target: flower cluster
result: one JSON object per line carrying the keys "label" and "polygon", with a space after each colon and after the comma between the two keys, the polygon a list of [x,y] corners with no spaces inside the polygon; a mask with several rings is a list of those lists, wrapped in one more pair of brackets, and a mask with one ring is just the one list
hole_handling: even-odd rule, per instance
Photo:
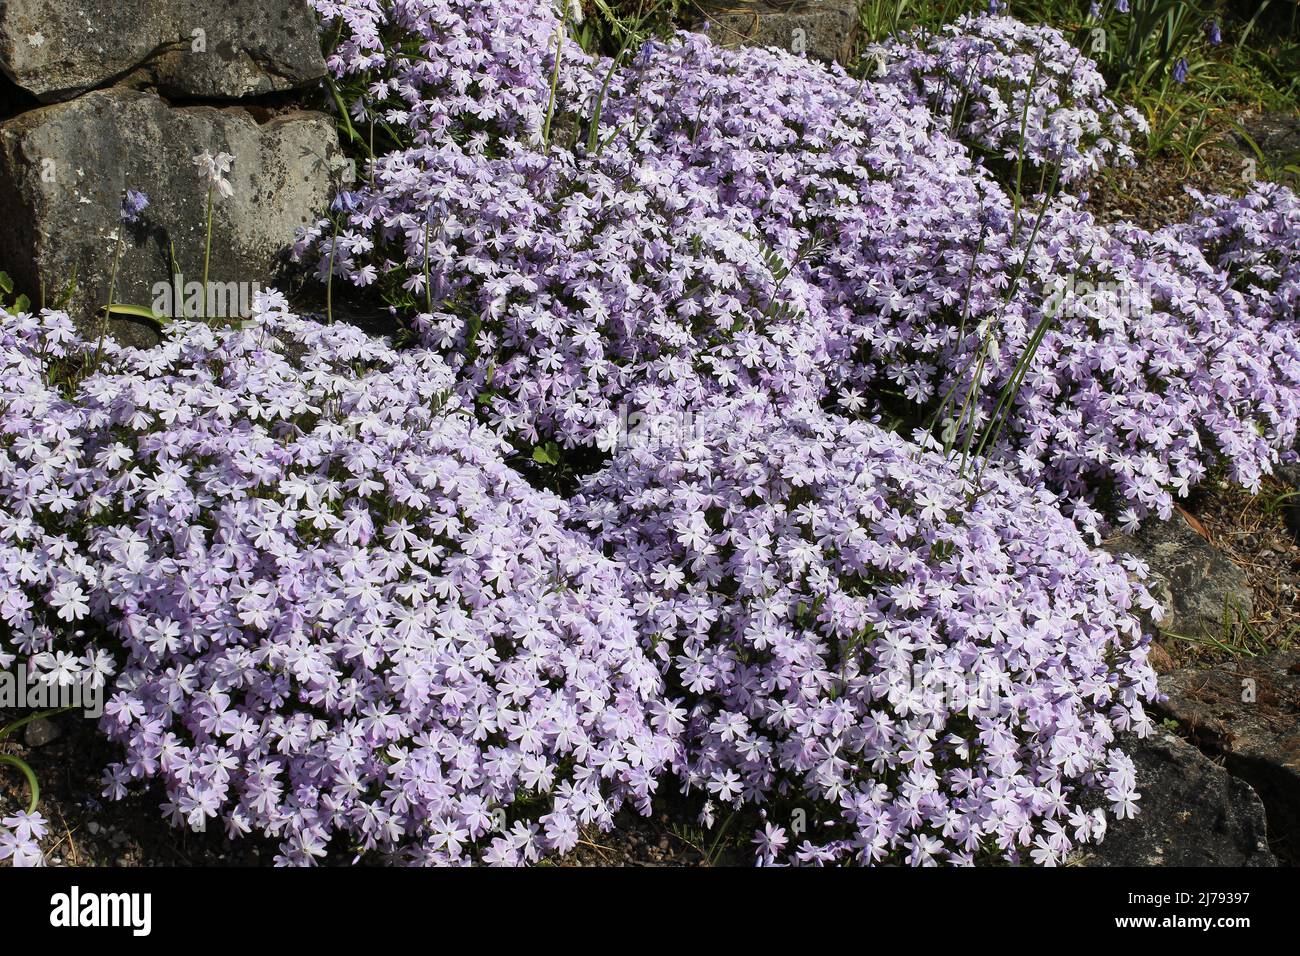
{"label": "flower cluster", "polygon": [[[396,283],[411,302],[424,343],[443,351],[456,369],[463,396],[475,399],[503,434],[612,449],[624,411],[655,416],[741,386],[796,397],[817,393],[851,309],[889,298],[893,289],[862,285],[865,276],[887,272],[914,283],[917,263],[934,261],[940,232],[960,243],[969,236],[970,209],[1003,200],[960,147],[936,129],[927,110],[888,86],[870,85],[774,51],[718,49],[701,36],[681,35],[669,44],[647,43],[622,72],[573,52],[562,62],[575,90],[607,73],[598,108],[588,105],[586,139],[572,148],[539,153],[512,139],[452,135],[435,143],[392,151],[372,161],[367,182],[300,238],[298,254],[315,260],[321,279],[340,276],[358,285]],[[434,4],[419,35],[445,32]],[[434,83],[424,85],[430,103],[449,95]],[[338,65],[340,82],[350,76],[351,62]],[[456,115],[455,96],[439,114]]]}
{"label": "flower cluster", "polygon": [[1212,264],[1228,273],[1236,287],[1250,299],[1255,309],[1275,322],[1295,328],[1300,307],[1300,200],[1290,188],[1279,184],[1265,182],[1256,184],[1246,195],[1238,199],[1225,196],[1206,197],[1193,189],[1190,193],[1202,203],[1201,214],[1176,230],[1180,238],[1199,247]]}
{"label": "flower cluster", "polygon": [[[375,164],[376,187],[359,191],[352,227],[332,241],[323,222],[303,239],[336,244],[323,258],[336,272],[364,285],[376,271],[375,258],[404,263],[401,273],[418,301],[433,304],[414,318],[424,342],[444,353],[458,374],[458,391],[474,398],[500,432],[531,442],[555,438],[563,444],[615,447],[621,410],[633,405],[648,411],[698,401],[712,389],[742,381],[778,390],[812,386],[820,360],[818,329],[798,321],[803,299],[813,293],[797,277],[785,283],[743,210],[727,206],[707,191],[682,191],[672,163],[628,174],[611,159],[577,168],[529,154],[494,160],[447,145],[389,155]],[[378,221],[395,223],[374,235],[365,224]]]}
{"label": "flower cluster", "polygon": [[48,823],[39,812],[29,812],[23,811],[0,819],[0,861],[8,860],[13,867],[35,867],[44,865],[44,857],[40,845],[48,831]]}
{"label": "flower cluster", "polygon": [[[373,126],[415,133],[422,146],[453,140],[498,138],[515,143],[539,144],[550,103],[550,82],[558,49],[561,61],[582,59],[581,49],[570,40],[561,38],[556,4],[537,0],[309,0],[321,20],[323,33],[334,41],[326,66],[338,81],[357,79],[361,86],[346,104],[352,124],[369,134]],[[564,70],[561,75],[564,96],[575,92],[582,77]]]}
{"label": "flower cluster", "polygon": [[1102,229],[1069,198],[1009,224],[1004,210],[989,209],[963,268],[960,245],[948,259],[948,275],[958,274],[966,288],[951,290],[951,305],[937,289],[918,284],[896,296],[897,320],[864,311],[855,317],[853,350],[831,378],[843,389],[837,400],[848,411],[862,406],[861,395],[901,390],[910,401],[930,410],[952,441],[1008,464],[1030,483],[1045,483],[1069,500],[1067,507],[1086,529],[1098,530],[1116,519],[1130,527],[1153,512],[1168,518],[1174,503],[1215,468],[1252,489],[1294,442],[1300,411],[1300,371],[1294,334],[1263,318],[1193,246],[1169,232],[1153,234],[1126,224]]}
{"label": "flower cluster", "polygon": [[[1132,765],[1114,744],[1117,731],[1148,726],[1142,703],[1156,692],[1135,613],[1151,599],[1120,565],[1089,547],[1048,496],[995,471],[980,492],[942,457],[875,426],[828,416],[816,408],[779,410],[762,398],[736,399],[703,416],[699,434],[649,450],[629,449],[589,482],[575,501],[574,513],[634,575],[639,626],[688,704],[686,782],[726,806],[767,806],[770,820],[758,840],[764,861],[966,863],[993,857],[1059,863],[1076,843],[1101,837],[1105,819],[1080,803],[1085,784],[1103,787],[1121,817],[1134,810]],[[794,846],[776,810],[812,801],[808,838]]]}
{"label": "flower cluster", "polygon": [[221,199],[229,198],[235,193],[228,177],[234,161],[234,156],[226,152],[218,152],[215,156],[205,149],[192,157],[193,164],[197,167],[201,180],[207,183],[214,196]]}
{"label": "flower cluster", "polygon": [[1044,227],[1059,241],[1054,251],[1050,237],[1034,269],[1045,292],[1037,305],[1006,325],[1012,332],[996,379],[999,389],[1009,377],[1011,361],[1024,350],[1018,339],[1045,320],[1051,322],[1019,388],[1005,447],[994,452],[1016,463],[1028,480],[1040,478],[1064,494],[1106,505],[1105,511],[1130,529],[1152,512],[1168,519],[1175,499],[1183,497],[1214,468],[1251,491],[1295,442],[1300,416],[1300,366],[1294,334],[1273,327],[1243,299],[1193,245],[1123,223],[1102,231],[1086,215],[1067,209]]}
{"label": "flower cluster", "polygon": [[76,639],[89,610],[88,595],[97,580],[97,570],[68,531],[85,497],[85,418],[50,379],[49,363],[67,357],[79,341],[72,322],[64,312],[14,315],[0,309],[0,530],[0,650],[0,670],[22,661],[47,680],[66,685],[82,679],[100,686],[111,669],[106,659]]}
{"label": "flower cluster", "polygon": [[950,120],[950,129],[967,143],[1014,166],[1023,160],[1032,183],[1058,169],[1061,184],[1080,180],[1106,166],[1132,162],[1133,154],[1129,142],[1133,131],[1146,132],[1146,120],[1132,108],[1121,108],[1106,96],[1106,83],[1094,63],[1055,29],[1044,25],[1027,25],[1009,16],[967,15],[935,32],[917,31],[894,38],[881,50],[887,79],[908,88],[929,105],[936,115]]}
{"label": "flower cluster", "polygon": [[942,326],[955,318],[953,307],[970,288],[975,251],[983,253],[977,269],[1004,268],[1012,206],[1001,190],[935,122],[930,112],[889,85],[871,84],[771,51],[729,52],[696,35],[644,52],[624,100],[611,104],[605,112],[645,130],[647,163],[665,155],[678,158],[693,179],[716,191],[726,203],[748,209],[764,240],[810,292],[802,300],[804,326],[820,329],[831,379],[842,377],[847,355],[887,370],[910,400],[908,375],[918,370],[895,367],[891,357],[898,347],[916,337],[955,335]]}
{"label": "flower cluster", "polygon": [[[917,422],[980,373],[962,429],[990,431],[1002,388],[1020,382],[987,449],[1070,497],[1084,525],[1169,512],[1173,500],[1220,463],[1252,486],[1286,446],[1294,390],[1285,372],[1256,360],[1258,323],[1241,320],[1239,300],[1219,297],[1203,263],[1183,269],[1154,253],[1126,266],[1140,242],[1106,236],[1068,206],[1036,225],[940,127],[927,107],[890,83],[867,83],[774,51],[720,50],[700,35],[681,35],[669,43],[648,42],[621,71],[569,51],[558,74],[575,91],[609,74],[587,144],[540,153],[517,139],[471,134],[458,95],[423,73],[411,80],[429,105],[446,99],[444,138],[388,153],[372,162],[369,182],[301,237],[299,255],[315,257],[321,277],[401,284],[425,343],[448,356],[462,398],[473,401],[496,430],[524,445],[549,440],[614,450],[629,412],[661,420],[738,389],[757,389],[790,401],[825,397],[849,412],[889,410]],[[1119,290],[1100,324],[1076,313],[1052,329],[1028,376],[1015,371],[1032,333],[1059,302],[1059,280],[1085,278]],[[406,29],[458,50],[464,26],[437,4],[403,4]],[[1086,58],[1030,31],[1048,74],[1068,61],[1080,97],[1101,82]],[[951,35],[985,43],[1022,30],[982,16],[954,27]],[[1167,299],[1175,285],[1180,297],[1153,318],[1132,313],[1138,295]],[[1120,258],[1120,276],[1108,275],[1093,256]],[[356,63],[338,62],[340,82],[354,76]],[[419,118],[394,115],[421,138]],[[1231,349],[1201,351],[1227,333]]]}
{"label": "flower cluster", "polygon": [[131,224],[139,224],[144,210],[150,205],[150,199],[145,193],[132,189],[127,189],[120,212],[122,221]]}
{"label": "flower cluster", "polygon": [[[217,821],[232,837],[252,831],[281,839],[281,863],[306,863],[322,856],[338,834],[355,847],[431,864],[480,859],[514,864],[573,848],[580,826],[607,826],[624,803],[646,812],[661,768],[673,758],[675,713],[641,649],[617,571],[562,526],[560,501],[533,489],[503,464],[501,443],[448,400],[452,377],[432,352],[400,353],[352,328],[319,326],[287,314],[276,295],[267,294],[243,328],[217,332],[200,323],[174,323],[159,348],[143,352],[105,342],[100,362],[75,390],[82,469],[64,478],[81,548],[95,570],[76,610],[111,631],[121,662],[101,727],[126,753],[106,774],[107,794],[120,797],[133,780],[161,779],[171,820],[200,830]],[[31,354],[40,361],[57,339],[43,337]],[[64,345],[88,357],[95,346],[71,341]]]}

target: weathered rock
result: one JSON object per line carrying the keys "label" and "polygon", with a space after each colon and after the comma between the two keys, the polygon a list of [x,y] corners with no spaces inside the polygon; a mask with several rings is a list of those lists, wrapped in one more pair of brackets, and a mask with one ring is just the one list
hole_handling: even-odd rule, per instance
{"label": "weathered rock", "polygon": [[[1300,118],[1288,112],[1268,112],[1258,115],[1245,116],[1242,121],[1242,128],[1259,149],[1271,171],[1280,170],[1286,166],[1300,163]],[[1247,156],[1254,156],[1254,149],[1243,140],[1241,144]]]}
{"label": "weathered rock", "polygon": [[10,0],[0,5],[0,71],[46,103],[66,99],[141,69],[165,92],[176,96],[229,98],[293,89],[321,79],[325,72],[315,17],[305,0],[259,0],[255,3],[213,3],[208,0]]}
{"label": "weathered rock", "polygon": [[1274,844],[1292,861],[1300,860],[1300,652],[1285,651],[1259,658],[1235,659],[1212,669],[1181,669],[1161,676],[1158,684],[1167,697],[1158,708],[1179,722],[1180,728],[1206,751],[1221,755],[1228,771],[1250,783],[1263,799]]}
{"label": "weathered rock", "polygon": [[[106,302],[120,230],[124,243],[113,295],[116,302],[151,306],[171,279],[171,254],[187,283],[202,278],[208,186],[193,163],[195,153],[226,151],[235,157],[230,177],[234,196],[215,202],[210,276],[215,299],[251,300],[253,287],[276,281],[276,264],[300,227],[326,211],[336,175],[343,165],[334,123],[322,114],[294,111],[260,124],[245,109],[175,108],[149,94],[114,89],[93,92],[70,102],[37,109],[0,124],[0,216],[7,225],[0,233],[0,261],[34,300],[43,280],[49,301],[76,275],[77,283],[68,309],[82,323]],[[152,200],[139,227],[120,224],[121,198],[128,187],[146,192]],[[119,338],[141,345],[153,340],[147,325],[131,323],[116,330]]]}
{"label": "weathered rock", "polygon": [[1250,617],[1253,611],[1252,591],[1246,574],[1193,529],[1184,518],[1177,514],[1168,521],[1150,521],[1134,535],[1119,535],[1105,542],[1104,547],[1113,553],[1134,555],[1147,563],[1150,573],[1147,586],[1166,613],[1158,628],[1165,633],[1191,637],[1223,639],[1226,624]]}
{"label": "weathered rock", "polygon": [[1250,786],[1226,772],[1194,747],[1163,728],[1145,739],[1129,738],[1123,742],[1124,749],[1132,756],[1137,770],[1140,814],[1134,819],[1111,821],[1102,844],[1087,849],[1077,862],[1093,866],[1273,866],[1277,863],[1267,846],[1265,812],[1259,798]]}
{"label": "weathered rock", "polygon": [[1148,661],[1153,670],[1158,674],[1166,672],[1175,668],[1174,660],[1166,649],[1158,643],[1153,642],[1150,646]]}
{"label": "weathered rock", "polygon": [[773,47],[822,59],[846,62],[850,55],[858,23],[857,4],[854,0],[708,0],[700,7],[712,41],[726,47],[742,46]]}
{"label": "weathered rock", "polygon": [[24,730],[24,742],[30,748],[38,748],[46,745],[56,740],[62,735],[62,731],[58,724],[48,718],[41,717],[36,719],[25,725]]}

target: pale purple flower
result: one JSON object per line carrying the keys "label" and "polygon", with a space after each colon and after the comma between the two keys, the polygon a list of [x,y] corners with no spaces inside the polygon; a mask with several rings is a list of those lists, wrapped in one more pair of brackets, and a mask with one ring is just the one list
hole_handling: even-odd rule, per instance
{"label": "pale purple flower", "polygon": [[11,816],[0,819],[0,861],[8,860],[14,867],[35,867],[44,865],[44,857],[39,845],[49,832],[47,822],[39,812],[21,811]]}
{"label": "pale purple flower", "polygon": [[[689,699],[686,786],[731,807],[769,806],[778,793],[796,803],[809,800],[825,862],[964,863],[978,850],[1020,861],[1026,833],[1044,836],[1036,862],[1062,859],[1073,844],[1055,819],[1080,812],[1096,777],[1126,814],[1135,799],[1113,736],[1120,728],[1149,729],[1143,706],[1157,691],[1137,617],[1145,592],[1118,562],[1091,548],[1045,490],[1032,491],[997,470],[987,474],[980,496],[944,457],[874,426],[755,398],[724,401],[702,415],[699,434],[651,451],[631,447],[585,484],[574,504],[574,515],[628,568],[644,641]],[[780,827],[771,822],[755,839],[760,862],[810,862],[808,842],[790,852]],[[687,570],[685,583],[667,586],[657,570],[668,564]],[[980,726],[979,745],[952,729],[961,717]],[[701,537],[679,533],[700,526]]]}
{"label": "pale purple flower", "polygon": [[231,154],[223,151],[213,154],[207,149],[193,157],[194,164],[199,170],[201,178],[213,189],[219,198],[230,198],[233,194],[233,187],[227,177],[231,170],[235,157]]}

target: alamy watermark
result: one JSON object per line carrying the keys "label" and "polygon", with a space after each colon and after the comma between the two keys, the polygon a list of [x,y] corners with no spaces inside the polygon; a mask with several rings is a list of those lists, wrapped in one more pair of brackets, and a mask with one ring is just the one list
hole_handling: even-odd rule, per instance
{"label": "alamy watermark", "polygon": [[1155,309],[1155,299],[1146,285],[1130,282],[1080,280],[1073,275],[1066,279],[1057,279],[1048,287],[1049,294],[1044,304],[1044,313],[1055,317],[1066,316],[1078,318],[1098,315],[1119,316],[1127,320],[1152,313]]}
{"label": "alamy watermark", "polygon": [[84,891],[74,884],[68,892],[53,894],[50,899],[50,925],[55,928],[127,928],[136,937],[148,937],[152,932],[152,893],[117,893]]}
{"label": "alamy watermark", "polygon": [[169,318],[194,317],[232,319],[252,315],[254,298],[262,291],[261,283],[237,281],[216,282],[185,281],[184,276],[178,273],[171,282],[157,282],[152,288],[152,310],[156,315]]}
{"label": "alamy watermark", "polygon": [[79,710],[87,718],[98,718],[103,714],[105,689],[102,683],[95,685],[86,680],[74,680],[63,683],[46,681],[42,676],[29,673],[25,665],[19,665],[15,671],[0,671],[0,710],[53,710],[60,709]]}
{"label": "alamy watermark", "polygon": [[615,453],[631,449],[642,450],[662,449],[666,451],[680,448],[697,439],[703,438],[704,434],[696,415],[689,411],[676,411],[654,414],[632,409],[625,405],[619,406],[614,448]]}

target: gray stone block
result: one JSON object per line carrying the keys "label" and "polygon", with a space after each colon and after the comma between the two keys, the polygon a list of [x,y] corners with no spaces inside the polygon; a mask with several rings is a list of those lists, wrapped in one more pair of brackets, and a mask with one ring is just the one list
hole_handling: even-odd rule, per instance
{"label": "gray stone block", "polygon": [[824,60],[846,62],[851,55],[853,41],[858,25],[858,8],[856,0],[797,0],[784,4],[776,0],[712,0],[701,6],[711,39],[717,44],[730,47],[741,46],[772,47]]}
{"label": "gray stone block", "polygon": [[141,70],[168,95],[201,98],[233,98],[293,89],[319,80],[326,74],[315,17],[305,0],[259,0],[255,2],[211,2],[207,0],[8,0],[0,5],[0,72],[46,103],[67,99]]}
{"label": "gray stone block", "polygon": [[[119,233],[124,243],[114,294],[114,301],[148,306],[155,300],[156,284],[171,281],[171,252],[187,282],[201,279],[208,189],[192,158],[203,150],[233,154],[232,197],[215,203],[210,279],[214,283],[268,284],[275,280],[277,263],[301,227],[325,212],[343,164],[333,120],[322,114],[292,110],[260,123],[244,108],[172,107],[156,96],[114,88],[89,93],[73,101],[29,111],[0,125],[0,214],[7,227],[0,231],[0,263],[34,299],[43,279],[48,301],[75,274],[78,282],[68,310],[83,324],[106,302]],[[138,227],[120,222],[121,201],[127,188],[146,192],[152,201]],[[118,336],[139,345],[152,341],[152,334],[133,325]]]}

